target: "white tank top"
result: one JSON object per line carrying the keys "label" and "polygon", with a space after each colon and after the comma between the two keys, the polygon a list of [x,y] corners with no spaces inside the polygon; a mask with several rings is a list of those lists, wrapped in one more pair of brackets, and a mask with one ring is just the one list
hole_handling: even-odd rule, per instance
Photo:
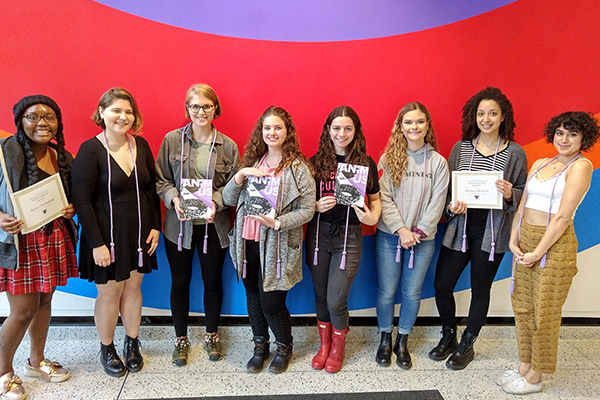
{"label": "white tank top", "polygon": [[[551,214],[556,214],[558,211],[566,183],[565,174],[571,166],[570,166],[561,174],[557,174],[544,180],[540,175],[539,172],[530,180],[527,186],[527,201],[524,207],[540,211],[547,213],[549,209]],[[552,194],[552,190],[555,184],[556,179],[558,179],[552,199],[552,206],[550,209],[550,199]],[[587,158],[586,160],[591,163]]]}

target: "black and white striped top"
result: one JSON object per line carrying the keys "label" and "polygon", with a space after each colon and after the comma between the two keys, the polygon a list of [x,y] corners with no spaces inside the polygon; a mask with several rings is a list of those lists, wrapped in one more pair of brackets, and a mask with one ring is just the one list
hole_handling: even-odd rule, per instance
{"label": "black and white striped top", "polygon": [[[494,160],[494,154],[486,156],[482,155],[479,151],[475,151],[472,164],[470,170],[469,167],[474,149],[474,147],[471,140],[463,140],[461,144],[460,160],[459,161],[458,171],[491,171]],[[497,153],[494,169],[496,171],[503,171],[505,167],[508,155],[508,146]]]}

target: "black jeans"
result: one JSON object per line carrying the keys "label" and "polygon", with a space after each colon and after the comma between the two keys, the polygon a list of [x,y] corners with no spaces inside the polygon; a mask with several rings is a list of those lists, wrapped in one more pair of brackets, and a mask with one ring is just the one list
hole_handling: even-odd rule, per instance
{"label": "black jeans", "polygon": [[489,253],[481,250],[482,243],[489,210],[468,210],[467,227],[467,237],[468,249],[465,253],[442,246],[438,260],[435,278],[435,299],[443,326],[456,327],[456,306],[453,292],[459,278],[469,262],[471,262],[471,299],[466,330],[474,335],[478,335],[485,321],[489,307],[491,287],[503,257],[505,253],[495,253],[493,262],[488,261]]}
{"label": "black jeans", "polygon": [[203,247],[205,231],[205,225],[193,225],[192,248],[188,249],[183,248],[181,252],[177,250],[177,244],[172,242],[165,238],[165,248],[171,271],[172,284],[171,289],[171,307],[173,323],[178,337],[187,335],[190,301],[190,288],[194,255],[196,248],[200,261],[202,278],[204,285],[204,304],[206,328],[207,333],[217,332],[223,298],[222,271],[227,248],[221,248],[220,241],[213,224],[208,224],[208,231],[207,254],[203,254]]}

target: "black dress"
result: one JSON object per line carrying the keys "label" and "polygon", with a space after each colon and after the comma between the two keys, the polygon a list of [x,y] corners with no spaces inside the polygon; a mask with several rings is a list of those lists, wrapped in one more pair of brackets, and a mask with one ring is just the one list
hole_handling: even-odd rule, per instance
{"label": "black dress", "polygon": [[156,254],[148,255],[149,245],[146,241],[152,228],[160,231],[161,225],[160,202],[156,192],[154,159],[147,141],[140,137],[135,137],[137,150],[136,165],[138,175],[141,219],[141,245],[143,257],[143,266],[138,268],[138,211],[135,175],[133,171],[128,177],[116,161],[110,156],[113,234],[115,246],[115,261],[109,267],[100,267],[95,264],[92,250],[105,244],[110,251],[111,223],[108,190],[108,175],[106,147],[95,137],[83,143],[73,163],[72,174],[73,198],[79,221],[82,227],[79,256],[79,270],[81,278],[103,284],[110,280],[123,281],[129,279],[131,271],[136,270],[141,273],[148,273],[157,268]]}

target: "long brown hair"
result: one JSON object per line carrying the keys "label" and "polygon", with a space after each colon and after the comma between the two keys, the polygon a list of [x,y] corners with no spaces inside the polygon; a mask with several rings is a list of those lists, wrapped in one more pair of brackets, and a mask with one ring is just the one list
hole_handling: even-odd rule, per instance
{"label": "long brown hair", "polygon": [[385,162],[385,168],[389,170],[395,187],[400,187],[404,171],[408,162],[407,152],[408,144],[407,140],[401,129],[404,116],[409,112],[417,110],[422,112],[426,117],[428,128],[424,138],[425,143],[431,145],[437,151],[437,144],[431,117],[430,113],[424,105],[418,102],[410,102],[401,108],[394,123],[394,126],[386,147],[384,150]]}
{"label": "long brown hair", "polygon": [[307,164],[310,169],[310,164],[305,156],[299,149],[300,145],[298,139],[296,129],[291,116],[285,109],[275,106],[271,106],[261,115],[256,124],[244,149],[244,154],[240,163],[240,169],[246,167],[252,167],[268,152],[268,145],[264,142],[262,133],[264,120],[268,117],[273,116],[279,117],[284,123],[286,128],[286,137],[283,144],[282,151],[282,159],[276,170],[278,172],[286,168],[290,167],[295,160],[299,160]]}

